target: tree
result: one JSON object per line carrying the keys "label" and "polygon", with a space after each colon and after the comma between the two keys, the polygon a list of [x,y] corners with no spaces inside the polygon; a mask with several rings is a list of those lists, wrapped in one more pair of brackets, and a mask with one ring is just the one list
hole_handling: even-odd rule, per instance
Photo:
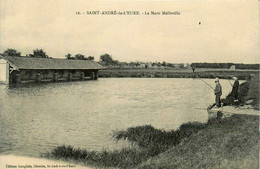
{"label": "tree", "polygon": [[29,54],[29,57],[43,58],[48,58],[48,56],[44,51],[43,49],[38,49],[38,48],[34,50],[33,53],[34,54]]}
{"label": "tree", "polygon": [[180,64],[179,65],[179,66],[181,69],[184,68],[184,64],[182,63]]}
{"label": "tree", "polygon": [[109,65],[109,64],[113,63],[113,61],[112,56],[111,56],[108,54],[104,54],[100,56],[100,61],[104,63],[105,65]]}
{"label": "tree", "polygon": [[164,61],[163,60],[162,66],[166,66],[168,64]]}
{"label": "tree", "polygon": [[75,57],[75,59],[80,60],[84,60],[85,58],[85,56],[81,54],[76,54]]}
{"label": "tree", "polygon": [[114,65],[118,66],[119,65],[119,61],[117,60],[113,60],[111,64]]}
{"label": "tree", "polygon": [[94,56],[90,56],[84,59],[88,60],[94,60]]}
{"label": "tree", "polygon": [[69,53],[66,55],[65,54],[66,59],[73,59],[72,55]]}
{"label": "tree", "polygon": [[84,60],[94,60],[94,56],[90,56],[86,58],[85,55],[79,54],[77,54],[73,57],[69,52],[68,54],[64,56],[68,59]]}
{"label": "tree", "polygon": [[166,65],[171,68],[174,68],[174,64],[170,63],[167,63]]}
{"label": "tree", "polygon": [[18,52],[17,50],[10,48],[6,50],[1,54],[4,56],[10,56],[21,57],[21,52]]}

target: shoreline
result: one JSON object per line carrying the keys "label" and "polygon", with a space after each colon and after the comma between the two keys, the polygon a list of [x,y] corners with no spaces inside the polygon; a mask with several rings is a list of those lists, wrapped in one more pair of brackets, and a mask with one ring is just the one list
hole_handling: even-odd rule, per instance
{"label": "shoreline", "polygon": [[[79,162],[87,166],[98,168],[138,168],[142,169],[177,168],[215,168],[219,166],[222,168],[256,168],[258,165],[258,140],[259,136],[258,131],[259,119],[259,115],[252,115],[251,113],[239,113],[233,112],[233,115],[221,119],[217,118],[209,119],[207,123],[192,122],[184,123],[176,130],[166,131],[155,128],[149,125],[132,127],[122,131],[117,131],[113,136],[115,140],[126,140],[135,145],[130,148],[113,151],[104,150],[102,151],[90,151],[70,146],[60,146],[45,154],[45,158],[58,159]],[[254,110],[254,114],[258,110]],[[236,111],[235,109],[230,111]]]}
{"label": "shoreline", "polygon": [[99,77],[102,78],[155,78],[206,78],[213,79],[217,77],[221,79],[230,79],[234,76],[238,77],[239,80],[246,80],[248,76],[250,76],[253,74],[259,74],[259,70],[240,70],[218,69],[200,69],[196,70],[193,74],[192,70],[188,69],[145,69],[137,68],[129,69],[131,68],[126,69],[122,68],[106,68],[108,69],[100,70],[99,73]]}

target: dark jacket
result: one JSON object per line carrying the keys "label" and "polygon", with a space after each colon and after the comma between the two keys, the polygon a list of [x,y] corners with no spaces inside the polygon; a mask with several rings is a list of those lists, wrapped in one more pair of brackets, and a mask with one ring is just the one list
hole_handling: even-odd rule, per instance
{"label": "dark jacket", "polygon": [[222,94],[222,88],[219,82],[216,86],[214,92],[215,90],[215,95],[217,96],[221,96]]}
{"label": "dark jacket", "polygon": [[238,94],[239,85],[239,81],[237,80],[236,80],[233,85],[231,93],[231,96],[237,98]]}

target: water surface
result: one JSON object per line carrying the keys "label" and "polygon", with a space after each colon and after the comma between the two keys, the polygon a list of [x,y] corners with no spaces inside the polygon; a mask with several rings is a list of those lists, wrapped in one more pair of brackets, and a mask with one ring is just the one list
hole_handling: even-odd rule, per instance
{"label": "water surface", "polygon": [[[102,78],[96,81],[74,82],[62,83],[36,84],[27,86],[11,87],[4,85],[0,85],[0,154],[9,154],[33,156],[38,157],[39,153],[48,151],[58,145],[71,145],[77,147],[86,148],[90,150],[117,149],[127,144],[125,143],[115,143],[111,137],[112,131],[126,129],[133,126],[149,124],[157,128],[166,130],[175,129],[184,122],[193,121],[207,122],[207,116],[206,107],[210,104],[214,102],[214,95],[213,90],[198,79],[150,78]],[[228,80],[221,80],[223,91],[223,96],[227,95],[230,91],[231,87]],[[203,79],[208,83],[214,87],[214,80],[210,79]]]}

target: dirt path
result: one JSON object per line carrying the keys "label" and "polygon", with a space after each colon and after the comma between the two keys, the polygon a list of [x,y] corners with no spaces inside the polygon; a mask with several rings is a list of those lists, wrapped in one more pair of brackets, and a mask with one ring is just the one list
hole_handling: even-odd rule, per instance
{"label": "dirt path", "polygon": [[236,114],[240,114],[255,115],[259,115],[259,110],[256,110],[251,107],[253,106],[248,105],[246,106],[241,106],[237,107],[231,106],[227,106],[223,107],[223,111],[224,115],[226,113]]}

